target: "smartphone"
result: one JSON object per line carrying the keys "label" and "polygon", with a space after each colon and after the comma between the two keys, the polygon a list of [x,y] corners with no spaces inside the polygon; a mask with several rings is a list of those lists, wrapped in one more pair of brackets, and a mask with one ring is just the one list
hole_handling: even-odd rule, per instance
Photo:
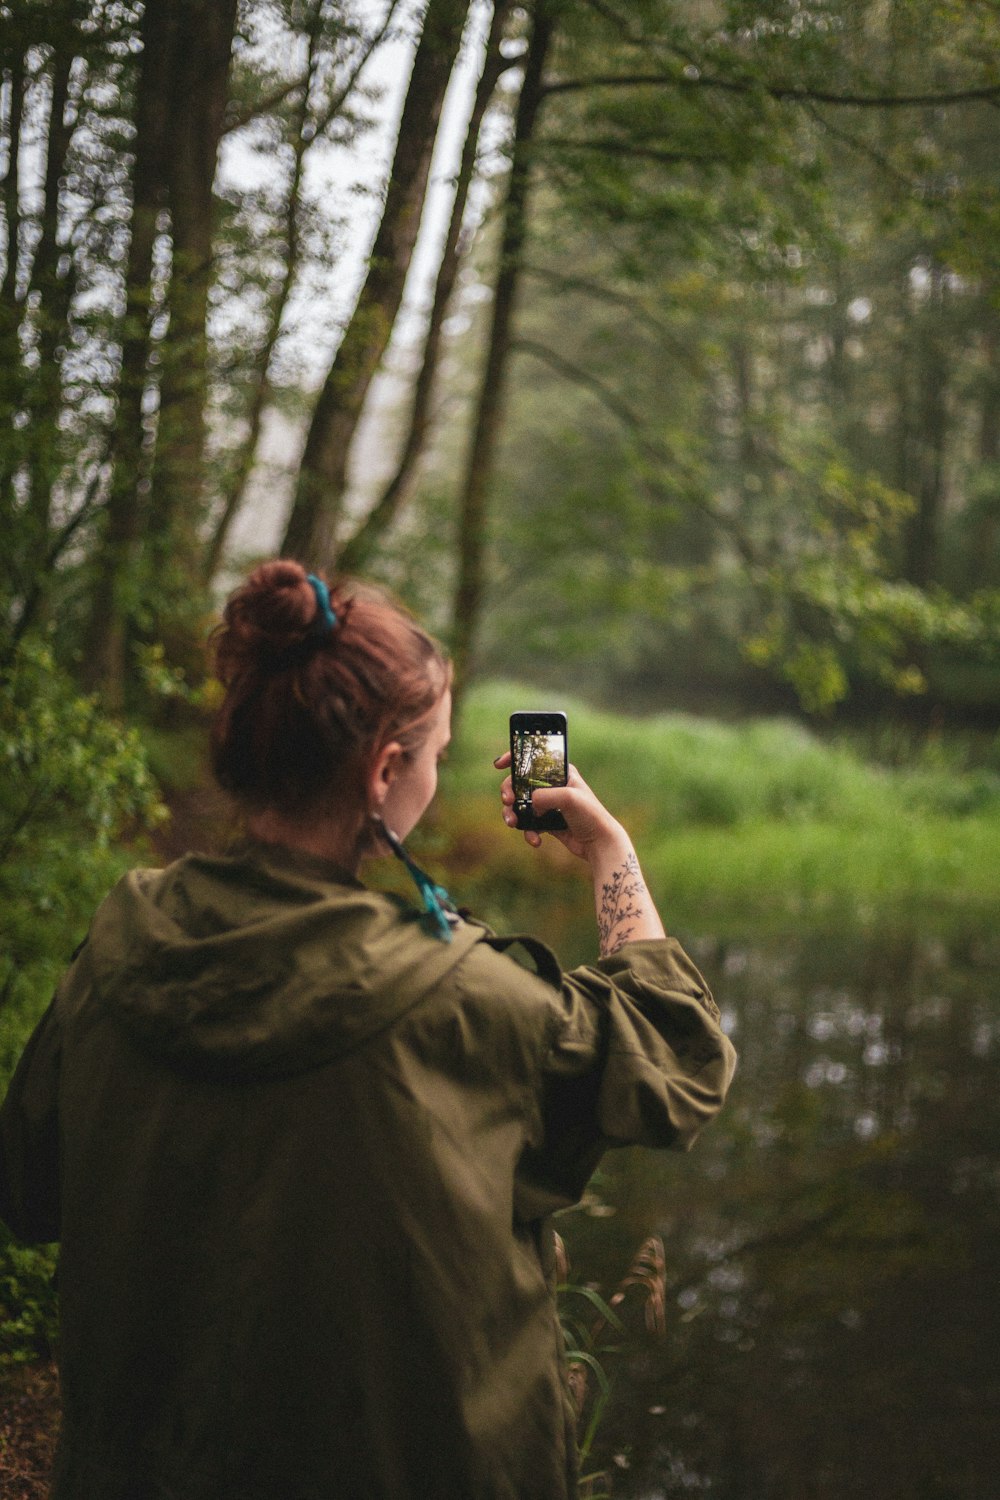
{"label": "smartphone", "polygon": [[555,810],[536,815],[533,809],[530,796],[535,788],[565,785],[568,778],[567,716],[561,712],[515,712],[510,717],[511,776],[514,795],[514,806],[518,828],[540,831],[563,830],[567,826],[562,814]]}

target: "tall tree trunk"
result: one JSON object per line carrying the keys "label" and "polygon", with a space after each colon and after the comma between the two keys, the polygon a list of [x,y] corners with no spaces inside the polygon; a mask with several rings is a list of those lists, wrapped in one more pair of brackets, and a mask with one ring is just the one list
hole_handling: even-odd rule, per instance
{"label": "tall tree trunk", "polygon": [[[11,481],[20,445],[12,423],[20,401],[20,378],[21,356],[19,336],[20,310],[17,299],[17,268],[21,225],[19,168],[25,85],[24,55],[18,50],[3,78],[8,100],[3,132],[6,139],[8,162],[3,191],[5,265],[0,286],[0,520],[6,520],[12,512],[13,500]],[[15,558],[7,557],[3,565],[6,570],[16,564]]]}
{"label": "tall tree trunk", "polygon": [[238,0],[168,0],[174,39],[170,87],[170,118],[167,170],[173,258],[169,299],[169,340],[165,343],[149,537],[152,558],[167,565],[174,579],[189,590],[191,578],[198,576],[199,528],[204,516],[204,464],[207,423],[208,373],[207,321],[215,223],[213,189],[227,97],[229,72]]}
{"label": "tall tree trunk", "polygon": [[475,637],[483,600],[487,504],[503,410],[505,379],[519,289],[530,186],[530,154],[538,111],[543,97],[543,69],[556,25],[547,0],[537,0],[532,16],[531,33],[516,116],[511,167],[503,216],[499,269],[493,303],[489,341],[460,499],[459,538],[459,568],[453,612],[452,639],[456,697],[461,694],[471,673]]}
{"label": "tall tree trunk", "polygon": [[[163,628],[170,629],[197,598],[190,591],[198,570],[208,387],[207,321],[214,238],[213,186],[228,89],[228,77],[237,10],[236,0],[147,0],[142,19],[142,53],[137,97],[132,216],[118,406],[113,445],[114,471],[96,563],[86,676],[112,706],[120,704],[124,692],[126,639],[144,586],[153,589]],[[171,253],[168,336],[153,343],[154,255],[159,215],[169,210]],[[156,385],[153,357],[159,365],[159,412],[154,422],[149,416],[149,398]],[[177,641],[186,637],[181,623]]]}
{"label": "tall tree trunk", "polygon": [[136,94],[132,181],[131,234],[126,272],[126,305],[121,337],[122,351],[116,418],[112,442],[113,474],[95,558],[91,611],[83,673],[90,687],[99,687],[110,707],[120,707],[124,691],[128,622],[134,615],[138,545],[147,507],[152,440],[151,420],[143,408],[149,380],[151,290],[157,218],[167,205],[167,160],[171,109],[170,84],[176,35],[168,3],[147,3],[141,25],[142,48]]}
{"label": "tall tree trunk", "polygon": [[347,459],[369,386],[386,348],[398,310],[417,237],[444,95],[458,53],[469,0],[429,0],[408,86],[383,212],[370,259],[366,281],[316,404],[305,446],[295,497],[283,544],[284,553],[310,561],[327,562],[334,548],[346,481]]}
{"label": "tall tree trunk", "polygon": [[941,513],[944,500],[944,466],[949,424],[947,406],[948,362],[943,329],[946,293],[943,269],[936,263],[932,266],[925,328],[919,352],[918,385],[919,416],[917,506],[908,528],[906,542],[906,573],[908,580],[924,588],[934,581],[937,569],[937,552]]}
{"label": "tall tree trunk", "polygon": [[206,551],[203,572],[206,582],[210,582],[218,570],[232,524],[244,500],[258,446],[264,413],[271,391],[269,371],[280,334],[286,308],[298,273],[301,249],[299,227],[300,193],[306,154],[314,133],[307,138],[305,129],[309,111],[309,98],[317,62],[318,24],[310,27],[306,68],[299,101],[294,111],[292,138],[293,162],[285,213],[285,251],[280,285],[270,305],[268,331],[256,365],[247,416],[247,432],[223,506]]}
{"label": "tall tree trunk", "polygon": [[60,195],[74,127],[65,121],[78,36],[75,24],[81,9],[75,0],[69,0],[60,7],[50,71],[51,97],[46,137],[42,203],[38,219],[38,238],[31,264],[26,293],[36,341],[37,367],[25,384],[27,414],[25,472],[30,485],[33,551],[27,565],[30,576],[42,568],[48,551],[52,491],[60,467],[59,415],[63,405],[60,349],[70,347],[69,318],[73,281],[68,269],[60,276]]}
{"label": "tall tree trunk", "polygon": [[443,328],[464,254],[463,226],[469,191],[474,176],[479,136],[485,114],[502,73],[515,64],[501,55],[500,47],[513,0],[496,0],[485,50],[485,58],[463,147],[449,225],[434,290],[420,369],[415,383],[408,427],[395,471],[375,505],[340,551],[338,566],[345,572],[363,572],[380,540],[391,527],[404,504],[425,445],[431,421],[431,403],[442,345]]}
{"label": "tall tree trunk", "polygon": [[0,285],[0,298],[13,309],[15,305],[15,292],[20,220],[20,151],[24,101],[25,75],[23,55],[19,51],[2,76],[8,98],[6,118],[2,123],[3,134],[6,138],[8,161],[3,191],[4,227],[4,270]]}
{"label": "tall tree trunk", "polygon": [[981,496],[981,508],[973,528],[968,578],[971,588],[988,587],[996,579],[996,560],[1000,552],[1000,419],[1000,320],[991,308],[986,310],[982,339],[985,368],[980,400],[978,443],[978,456],[981,464],[988,467],[992,475],[990,496]]}
{"label": "tall tree trunk", "polygon": [[[13,37],[8,81],[9,99],[6,134],[9,157],[5,194],[6,265],[0,297],[0,418],[5,429],[18,412],[16,426],[1,443],[0,483],[8,516],[17,486],[17,540],[8,538],[6,561],[19,610],[16,629],[20,627],[27,601],[41,598],[39,583],[49,551],[51,498],[63,448],[59,421],[62,405],[61,350],[71,345],[67,326],[73,277],[60,273],[60,198],[74,126],[66,120],[74,64],[82,39],[78,25],[82,14],[80,0],[59,0],[44,13],[31,18],[24,38]],[[29,207],[22,205],[18,166],[24,120],[24,88],[27,75],[48,83],[48,106],[44,121],[37,93],[29,129],[40,158],[41,184]],[[24,65],[33,45],[37,50],[33,69]]]}

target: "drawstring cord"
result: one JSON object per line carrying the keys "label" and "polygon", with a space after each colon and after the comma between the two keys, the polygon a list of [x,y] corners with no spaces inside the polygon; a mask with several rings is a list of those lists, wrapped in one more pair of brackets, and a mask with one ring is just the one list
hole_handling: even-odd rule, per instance
{"label": "drawstring cord", "polygon": [[446,889],[434,882],[432,878],[415,863],[396,834],[386,826],[379,814],[371,813],[371,820],[396,856],[406,867],[421,894],[426,912],[432,919],[436,929],[436,935],[444,942],[452,941],[452,925],[460,920],[454,904]]}

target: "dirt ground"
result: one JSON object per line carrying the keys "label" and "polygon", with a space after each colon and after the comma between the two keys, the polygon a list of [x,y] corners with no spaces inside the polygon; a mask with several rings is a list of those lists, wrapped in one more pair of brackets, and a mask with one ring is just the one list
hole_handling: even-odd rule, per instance
{"label": "dirt ground", "polygon": [[58,1374],[52,1363],[16,1367],[0,1376],[0,1494],[7,1500],[44,1500],[48,1493],[59,1420]]}

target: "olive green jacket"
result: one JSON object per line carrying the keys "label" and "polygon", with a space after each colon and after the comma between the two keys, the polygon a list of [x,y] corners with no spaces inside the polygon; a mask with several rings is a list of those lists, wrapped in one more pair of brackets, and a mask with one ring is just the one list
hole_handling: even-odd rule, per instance
{"label": "olive green jacket", "polygon": [[225,857],[187,856],[163,871],[134,871],[111,894],[23,1056],[0,1117],[0,1215],[22,1239],[60,1240],[63,1428],[53,1495],[58,1500],[555,1500],[574,1494],[572,1433],[549,1270],[546,1215],[575,1201],[608,1145],[686,1146],[722,1104],[734,1058],[702,979],[674,941],[641,942],[564,976],[541,946],[532,945],[538,973],[518,964],[484,928],[463,921],[448,944],[429,934],[419,913],[321,862],[254,844]]}

